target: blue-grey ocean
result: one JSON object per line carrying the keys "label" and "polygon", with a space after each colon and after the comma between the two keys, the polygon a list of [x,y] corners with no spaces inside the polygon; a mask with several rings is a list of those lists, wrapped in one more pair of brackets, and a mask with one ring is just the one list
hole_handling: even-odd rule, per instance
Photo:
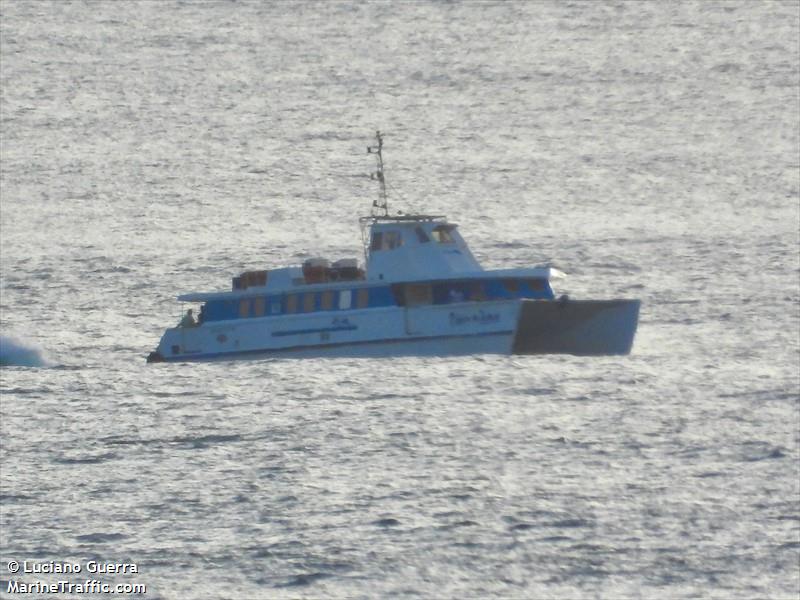
{"label": "blue-grey ocean", "polygon": [[[616,2],[456,2],[36,1],[0,0],[0,274],[2,345],[0,420],[0,597],[21,597],[17,584],[65,578],[23,570],[77,562],[83,569],[68,580],[146,585],[142,598],[754,598],[797,599],[800,593],[800,10],[798,1]],[[555,292],[577,298],[642,298],[641,321],[631,356],[590,358],[563,356],[285,360],[147,365],[144,358],[181,315],[180,292],[226,290],[239,271],[301,263],[308,256],[362,257],[357,217],[367,214],[378,192],[366,147],[382,130],[390,209],[449,215],[486,268],[552,265],[568,273]],[[138,573],[94,573],[89,561],[136,564]]]}

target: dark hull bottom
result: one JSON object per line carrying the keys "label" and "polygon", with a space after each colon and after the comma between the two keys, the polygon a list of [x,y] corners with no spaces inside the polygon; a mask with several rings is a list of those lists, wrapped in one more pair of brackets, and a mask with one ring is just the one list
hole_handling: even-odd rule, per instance
{"label": "dark hull bottom", "polygon": [[622,355],[630,353],[637,327],[640,304],[639,300],[594,300],[580,301],[567,300],[563,301],[525,301],[522,305],[517,329],[512,346],[512,354],[549,354],[558,353],[578,355]]}

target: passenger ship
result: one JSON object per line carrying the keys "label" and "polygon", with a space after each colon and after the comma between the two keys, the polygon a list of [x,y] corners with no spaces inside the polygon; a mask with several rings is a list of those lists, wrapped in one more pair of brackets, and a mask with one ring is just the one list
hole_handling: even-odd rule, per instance
{"label": "passenger ship", "polygon": [[167,329],[147,362],[211,360],[276,357],[380,357],[406,355],[523,354],[565,353],[579,355],[618,355],[630,353],[638,322],[639,300],[577,300],[555,296],[550,282],[564,274],[551,267],[484,270],[476,260],[454,224],[437,215],[389,215],[382,156],[383,138],[377,131],[377,144],[367,148],[377,159],[377,171],[372,175],[380,184],[380,198],[373,203],[373,215],[360,219],[366,263],[362,269],[354,258],[334,262],[314,258],[299,266],[245,272],[233,278],[231,291],[183,294],[177,300],[201,305],[198,319],[184,317],[180,325]]}

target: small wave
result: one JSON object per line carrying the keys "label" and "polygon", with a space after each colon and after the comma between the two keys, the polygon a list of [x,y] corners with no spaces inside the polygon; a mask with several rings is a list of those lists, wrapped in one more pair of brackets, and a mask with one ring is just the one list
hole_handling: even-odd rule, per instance
{"label": "small wave", "polygon": [[207,448],[212,445],[220,443],[237,442],[243,439],[241,435],[235,434],[230,435],[220,434],[212,434],[208,435],[195,437],[177,437],[172,439],[171,442],[175,444],[185,444],[189,447],[194,448]]}
{"label": "small wave", "polygon": [[295,587],[311,585],[322,579],[328,578],[333,576],[332,574],[324,572],[313,572],[315,573],[301,574],[292,577],[291,579],[284,583],[279,585],[278,587]]}
{"label": "small wave", "polygon": [[90,534],[78,535],[75,539],[80,542],[97,543],[114,542],[126,538],[126,535],[118,533],[111,533],[99,532]]}
{"label": "small wave", "polygon": [[73,457],[69,457],[61,456],[54,459],[54,462],[64,465],[96,464],[117,458],[117,455],[113,453],[107,453],[95,456]]}
{"label": "small wave", "polygon": [[536,540],[539,542],[549,543],[564,542],[571,542],[575,540],[571,537],[565,536],[555,535],[557,536],[549,536]]}
{"label": "small wave", "polygon": [[400,522],[396,519],[392,518],[383,518],[372,522],[372,524],[381,527],[392,527],[399,526]]}
{"label": "small wave", "polygon": [[44,358],[40,349],[6,336],[0,336],[0,367],[10,366],[35,367],[48,366],[49,362]]}
{"label": "small wave", "polygon": [[16,494],[0,494],[0,503],[11,502],[18,502],[30,500],[35,500],[36,498],[35,496]]}
{"label": "small wave", "polygon": [[711,68],[712,71],[724,73],[731,72],[735,73],[741,71],[742,67],[740,64],[731,62],[725,62],[715,66]]}

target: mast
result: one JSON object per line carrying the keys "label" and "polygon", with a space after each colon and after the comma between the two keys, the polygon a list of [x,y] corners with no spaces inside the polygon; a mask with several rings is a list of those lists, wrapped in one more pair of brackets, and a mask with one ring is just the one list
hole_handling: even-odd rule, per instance
{"label": "mast", "polygon": [[388,216],[388,205],[386,187],[384,175],[384,168],[382,156],[382,137],[380,131],[376,131],[377,146],[367,146],[367,153],[376,155],[377,171],[371,174],[370,178],[379,182],[380,186],[380,191],[379,198],[373,201],[373,208],[382,209],[384,213],[383,216]]}

